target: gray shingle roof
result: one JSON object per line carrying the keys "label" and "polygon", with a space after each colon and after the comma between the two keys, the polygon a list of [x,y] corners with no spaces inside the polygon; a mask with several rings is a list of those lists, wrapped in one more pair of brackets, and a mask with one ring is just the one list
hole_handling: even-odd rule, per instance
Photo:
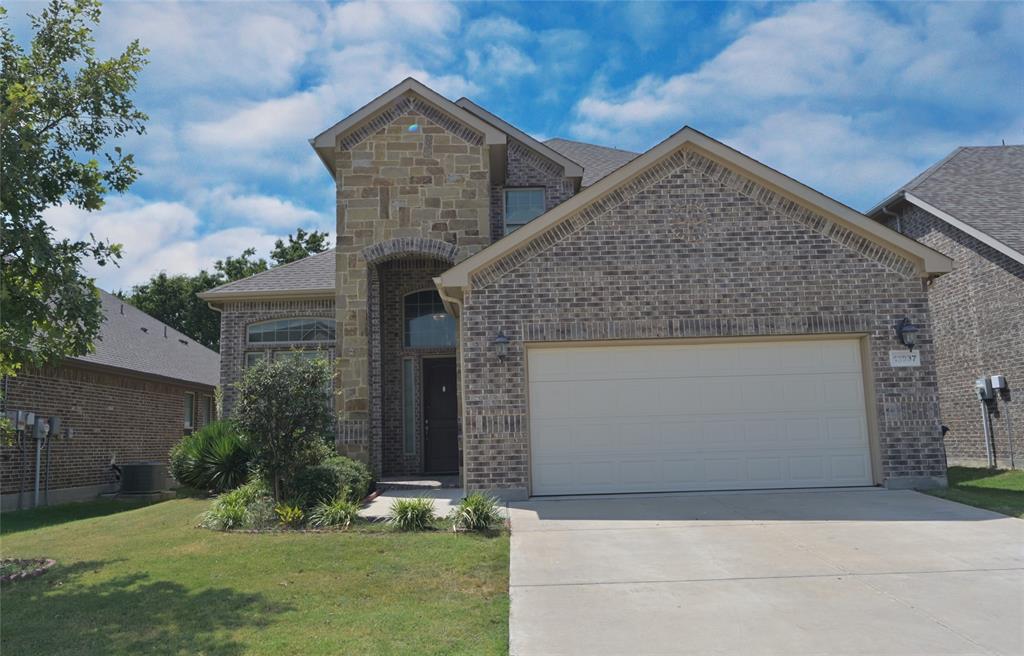
{"label": "gray shingle roof", "polygon": [[113,367],[185,381],[214,386],[219,383],[220,361],[218,354],[113,295],[100,290],[102,306],[105,317],[98,339],[94,341],[95,352],[70,359]]}
{"label": "gray shingle roof", "polygon": [[331,249],[288,264],[278,266],[261,273],[217,287],[199,295],[203,299],[213,301],[249,294],[282,292],[314,293],[319,292],[332,293],[335,287],[335,250]]}
{"label": "gray shingle roof", "polygon": [[582,181],[582,186],[589,186],[622,166],[638,156],[638,153],[602,146],[558,138],[552,138],[543,143],[549,147],[584,167],[584,175]]}
{"label": "gray shingle roof", "polygon": [[901,190],[909,193],[1019,252],[1024,252],[1024,145],[982,147],[961,147],[905,185]]}

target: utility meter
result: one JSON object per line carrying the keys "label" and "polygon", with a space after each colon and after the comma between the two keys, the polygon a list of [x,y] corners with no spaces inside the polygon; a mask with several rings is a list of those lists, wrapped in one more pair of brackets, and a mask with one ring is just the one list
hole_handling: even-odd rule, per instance
{"label": "utility meter", "polygon": [[996,390],[1002,390],[1007,388],[1005,377],[1001,375],[993,375],[990,377],[991,387]]}
{"label": "utility meter", "polygon": [[980,400],[991,400],[993,397],[993,388],[991,381],[987,376],[976,380],[975,387],[977,395]]}

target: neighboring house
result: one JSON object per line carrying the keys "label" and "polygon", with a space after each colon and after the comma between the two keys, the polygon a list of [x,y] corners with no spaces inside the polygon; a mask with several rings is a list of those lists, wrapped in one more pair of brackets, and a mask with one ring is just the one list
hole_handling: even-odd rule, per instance
{"label": "neighboring house", "polygon": [[[167,461],[169,449],[186,433],[205,424],[217,416],[214,395],[219,375],[219,355],[107,292],[100,291],[105,318],[92,353],[37,370],[25,370],[5,380],[5,410],[27,410],[46,417],[58,416],[73,435],[54,439],[50,446],[50,503],[85,499],[117,489],[111,463]],[[33,501],[35,444],[27,439],[22,453],[17,444],[0,447],[2,507],[5,511],[17,507],[20,488],[29,507]],[[45,481],[46,469],[44,455],[41,478]]]}
{"label": "neighboring house", "polygon": [[[303,346],[334,358],[338,450],[367,461],[384,477],[460,472],[464,486],[509,498],[550,494],[872,485],[924,486],[945,484],[930,317],[924,282],[951,269],[950,259],[687,127],[642,155],[559,139],[541,143],[466,99],[453,102],[409,78],[310,141],[337,184],[337,252],[321,254],[201,294],[222,316],[221,350],[225,408],[229,413],[235,401],[231,386],[248,362]],[[893,327],[904,317],[919,325],[921,367],[890,367],[890,350],[900,350]]]}
{"label": "neighboring house", "polygon": [[[1009,428],[1013,429],[1014,464],[1020,469],[1024,464],[1024,145],[959,148],[892,194],[867,215],[953,259],[953,271],[933,281],[929,287],[929,301],[932,311],[942,421],[949,429],[945,439],[948,461],[955,464],[987,465],[990,454],[998,467],[1011,466]],[[981,405],[975,391],[975,380],[1002,374],[1010,386],[1010,406],[1000,397],[985,403],[991,418],[991,442],[986,450]]]}

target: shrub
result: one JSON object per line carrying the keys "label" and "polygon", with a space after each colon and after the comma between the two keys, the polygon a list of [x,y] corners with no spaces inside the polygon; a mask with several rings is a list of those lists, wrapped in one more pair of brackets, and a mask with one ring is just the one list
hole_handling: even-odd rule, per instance
{"label": "shrub", "polygon": [[274,523],[273,503],[265,485],[261,480],[255,479],[229,492],[220,495],[213,501],[209,510],[203,514],[200,522],[201,526],[217,530],[225,530],[245,528],[261,528]]}
{"label": "shrub", "polygon": [[279,503],[274,509],[275,514],[277,515],[281,523],[292,528],[297,528],[302,525],[304,518],[304,513],[301,507],[297,504]]}
{"label": "shrub", "polygon": [[343,456],[333,456],[316,465],[307,467],[300,471],[285,491],[288,496],[302,500],[304,507],[312,507],[318,503],[328,501],[340,496],[357,503],[368,495],[373,482],[373,477],[366,465],[362,463]]}
{"label": "shrub", "polygon": [[457,507],[453,509],[450,517],[454,530],[485,530],[500,523],[503,519],[498,506],[496,499],[480,492],[474,492],[462,499]]}
{"label": "shrub", "polygon": [[170,452],[170,471],[178,482],[194,488],[222,492],[233,489],[246,482],[249,475],[250,452],[246,441],[233,425],[226,421],[217,421],[209,424],[182,439]]}
{"label": "shrub", "polygon": [[319,503],[309,515],[310,524],[315,527],[339,527],[346,528],[356,521],[358,516],[359,504],[350,500],[343,495],[339,496],[331,500]]}
{"label": "shrub", "polygon": [[422,530],[430,528],[435,518],[432,499],[420,497],[411,499],[397,499],[391,504],[389,523],[401,530]]}
{"label": "shrub", "polygon": [[324,391],[330,379],[330,366],[324,359],[306,360],[298,358],[287,358],[271,361],[262,361],[247,369],[238,385],[238,400],[234,412],[235,422],[249,441],[253,464],[266,478],[276,500],[280,501],[289,485],[301,470],[320,463],[328,454],[329,433],[332,421]]}

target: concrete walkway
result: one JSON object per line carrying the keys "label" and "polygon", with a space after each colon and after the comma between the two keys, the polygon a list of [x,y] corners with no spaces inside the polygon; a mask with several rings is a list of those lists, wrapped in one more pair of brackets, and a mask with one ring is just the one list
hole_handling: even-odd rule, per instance
{"label": "concrete walkway", "polygon": [[659,495],[547,499],[512,504],[510,652],[514,655],[566,654],[1024,654],[1024,521],[907,491],[860,490]]}

